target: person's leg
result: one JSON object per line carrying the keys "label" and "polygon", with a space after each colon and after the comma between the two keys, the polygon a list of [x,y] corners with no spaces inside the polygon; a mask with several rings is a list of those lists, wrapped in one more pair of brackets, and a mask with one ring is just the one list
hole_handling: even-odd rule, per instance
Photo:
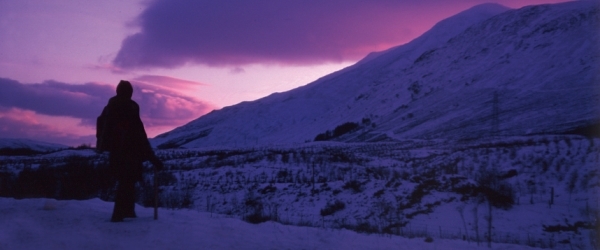
{"label": "person's leg", "polygon": [[135,182],[125,182],[124,185],[124,190],[125,188],[124,194],[125,198],[124,199],[124,217],[127,218],[135,218],[137,217],[135,211]]}
{"label": "person's leg", "polygon": [[111,222],[121,222],[125,216],[126,207],[125,206],[127,201],[126,200],[127,195],[126,192],[127,192],[126,187],[123,182],[119,181],[117,185],[115,200],[112,216],[111,218]]}

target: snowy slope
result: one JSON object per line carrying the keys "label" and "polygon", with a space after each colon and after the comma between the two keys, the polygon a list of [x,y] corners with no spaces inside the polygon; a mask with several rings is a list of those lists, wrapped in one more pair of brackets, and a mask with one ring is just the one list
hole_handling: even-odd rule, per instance
{"label": "snowy slope", "polygon": [[421,139],[479,137],[491,134],[492,124],[497,124],[498,135],[519,135],[545,133],[560,133],[593,124],[597,120],[599,93],[597,89],[599,63],[597,50],[599,19],[597,2],[580,1],[551,5],[532,6],[508,11],[504,7],[492,4],[480,5],[440,22],[432,29],[410,43],[368,56],[357,64],[322,78],[305,86],[283,93],[276,93],[253,102],[245,102],[213,112],[152,140],[153,145],[163,148],[184,147],[188,148],[221,145],[237,146],[300,143],[311,141],[319,134],[347,122],[360,122],[368,118],[370,123],[352,135],[347,135],[339,140],[348,141],[375,141],[417,138]]}
{"label": "snowy slope", "polygon": [[[312,140],[316,134],[347,120],[345,113],[332,117],[328,114],[338,111],[335,108],[346,100],[357,96],[365,90],[361,88],[363,78],[370,78],[378,72],[361,77],[364,71],[369,71],[373,68],[377,68],[380,62],[376,62],[374,66],[358,67],[376,57],[380,61],[385,61],[384,58],[398,55],[405,59],[406,66],[419,55],[432,47],[440,46],[447,40],[465,29],[473,23],[481,21],[508,9],[499,5],[488,4],[475,7],[437,24],[434,28],[412,42],[386,51],[372,54],[355,65],[322,78],[310,84],[285,93],[277,93],[253,102],[245,102],[210,113],[184,126],[159,136],[151,142],[155,145],[170,143],[180,146],[194,140],[198,137],[203,139],[186,146],[223,145],[221,144],[240,145],[258,143],[264,143]],[[311,131],[302,131],[297,128],[307,128]],[[394,52],[390,56],[388,52]],[[264,138],[268,134],[272,136]]]}
{"label": "snowy slope", "polygon": [[[178,180],[177,184],[164,189],[162,199],[170,202],[167,206],[177,207],[187,203],[200,210],[246,217],[259,205],[262,214],[282,223],[331,228],[352,228],[360,232],[390,232],[407,237],[461,238],[466,237],[474,241],[486,227],[487,206],[476,198],[470,199],[462,187],[477,183],[483,172],[497,171],[512,194],[514,205],[508,209],[494,209],[493,241],[541,247],[587,249],[598,242],[594,231],[581,228],[554,232],[545,230],[545,226],[570,225],[581,223],[596,225],[598,210],[598,165],[600,161],[599,139],[592,139],[581,136],[566,135],[556,136],[534,136],[491,138],[468,141],[427,141],[419,140],[390,143],[308,143],[301,146],[223,149],[213,150],[196,149],[162,150],[159,154]],[[338,211],[323,217],[322,211],[335,201],[345,205]]]}
{"label": "snowy slope", "polygon": [[[471,27],[462,34],[451,39],[444,47],[424,54],[402,77],[413,86],[417,86],[419,93],[413,92],[413,101],[395,114],[389,114],[380,122],[381,126],[377,132],[387,132],[394,137],[406,137],[415,136],[432,138],[441,137],[476,137],[489,135],[492,129],[494,104],[497,106],[498,135],[519,135],[535,133],[553,133],[567,131],[576,127],[589,125],[598,119],[598,99],[599,64],[597,51],[599,42],[598,35],[600,17],[597,4],[590,2],[574,2],[565,4],[536,6],[508,12]],[[392,99],[389,95],[378,98],[386,100]]]}
{"label": "snowy slope", "polygon": [[[39,199],[19,200],[0,198],[0,249],[484,249],[474,244],[456,240],[438,240],[428,243],[421,238],[410,239],[394,236],[388,237],[360,234],[346,230],[337,230],[290,226],[270,222],[257,225],[253,225],[237,219],[215,216],[208,213],[189,210],[159,210],[159,221],[152,220],[152,208],[137,207],[138,218],[119,223],[109,223],[108,218],[112,209],[112,204],[98,199],[82,201],[58,201],[50,199]],[[495,244],[493,249],[534,249],[525,246],[502,244]]]}
{"label": "snowy slope", "polygon": [[25,139],[0,138],[0,149],[26,149],[38,152],[45,152],[56,151],[62,149],[66,149],[68,146],[58,144],[50,143],[43,142]]}

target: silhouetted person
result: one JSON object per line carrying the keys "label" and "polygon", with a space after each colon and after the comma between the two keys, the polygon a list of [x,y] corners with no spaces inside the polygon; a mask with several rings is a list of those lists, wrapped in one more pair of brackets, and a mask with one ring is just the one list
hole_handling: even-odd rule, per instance
{"label": "silhouetted person", "polygon": [[114,209],[111,220],[113,222],[119,222],[126,218],[135,218],[135,183],[142,180],[143,161],[151,161],[155,168],[160,170],[163,166],[162,162],[156,157],[150,145],[142,122],[139,115],[139,107],[137,103],[131,99],[133,92],[133,88],[130,82],[121,80],[116,89],[117,95],[111,98],[98,119],[97,124],[97,147],[99,151],[109,151],[109,166],[111,173],[117,180],[117,186]]}

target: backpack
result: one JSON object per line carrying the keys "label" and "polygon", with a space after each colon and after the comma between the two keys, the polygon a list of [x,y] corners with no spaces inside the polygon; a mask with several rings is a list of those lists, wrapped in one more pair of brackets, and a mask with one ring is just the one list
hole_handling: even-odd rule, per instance
{"label": "backpack", "polygon": [[96,126],[96,150],[99,152],[111,152],[115,150],[126,150],[131,149],[131,144],[135,142],[132,137],[135,134],[133,129],[134,127],[132,120],[128,118],[128,116],[123,117],[123,113],[119,112],[115,112],[114,107],[111,109],[108,104],[104,109],[100,116],[97,117]]}
{"label": "backpack", "polygon": [[106,134],[104,130],[105,130],[106,124],[106,117],[103,111],[101,115],[97,117],[96,126],[96,140],[97,138],[96,145],[96,150],[99,152],[103,152],[108,151],[108,147],[106,137],[105,139]]}

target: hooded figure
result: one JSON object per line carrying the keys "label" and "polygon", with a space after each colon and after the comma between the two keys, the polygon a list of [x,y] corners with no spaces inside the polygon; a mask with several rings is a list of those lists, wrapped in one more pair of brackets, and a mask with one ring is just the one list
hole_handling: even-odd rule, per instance
{"label": "hooded figure", "polygon": [[142,122],[139,115],[139,107],[137,103],[131,99],[133,92],[133,88],[130,82],[121,80],[116,89],[117,95],[111,98],[98,119],[97,128],[98,143],[97,148],[101,151],[109,151],[109,166],[111,173],[116,179],[118,183],[116,192],[115,203],[111,221],[114,222],[119,222],[126,218],[135,218],[135,183],[142,180],[143,164],[144,161],[151,161],[155,168],[161,169],[163,165],[161,161],[156,157],[150,145]]}

